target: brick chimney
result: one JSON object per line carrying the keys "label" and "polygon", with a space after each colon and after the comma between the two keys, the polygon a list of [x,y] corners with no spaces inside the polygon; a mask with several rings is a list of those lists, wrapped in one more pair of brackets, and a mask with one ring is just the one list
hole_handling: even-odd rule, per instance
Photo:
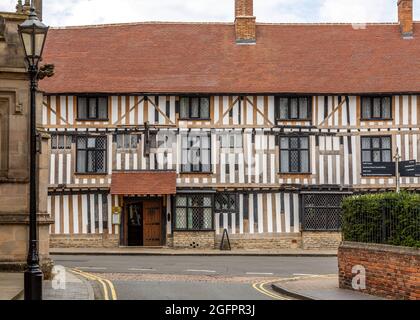
{"label": "brick chimney", "polygon": [[413,17],[413,0],[398,0],[398,16],[401,32],[403,37],[406,38],[411,38],[413,35],[414,30]]}
{"label": "brick chimney", "polygon": [[236,42],[239,44],[256,44],[256,18],[253,14],[253,0],[235,0],[235,20]]}

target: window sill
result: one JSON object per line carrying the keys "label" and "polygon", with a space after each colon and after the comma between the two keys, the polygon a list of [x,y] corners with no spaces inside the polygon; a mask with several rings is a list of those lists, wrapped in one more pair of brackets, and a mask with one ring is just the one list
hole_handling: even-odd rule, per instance
{"label": "window sill", "polygon": [[195,121],[193,122],[198,121],[211,121],[211,119],[209,118],[195,118],[191,119],[185,118],[180,118],[179,121]]}
{"label": "window sill", "polygon": [[79,122],[109,122],[109,119],[78,119],[78,118],[74,121]]}
{"label": "window sill", "polygon": [[73,174],[77,177],[78,176],[84,176],[82,177],[91,176],[106,176],[104,177],[108,176],[108,173],[75,173]]}
{"label": "window sill", "polygon": [[393,118],[387,119],[389,118],[379,119],[378,118],[372,119],[365,119],[361,118],[360,121],[367,122],[378,122],[391,121],[395,120]]}
{"label": "window sill", "polygon": [[189,233],[198,232],[215,232],[215,229],[200,229],[196,230],[182,229],[173,229],[173,233],[178,232],[191,232]]}
{"label": "window sill", "polygon": [[180,175],[211,175],[214,173],[212,172],[180,172]]}
{"label": "window sill", "polygon": [[310,176],[313,174],[310,172],[294,173],[291,172],[291,173],[278,172],[278,175],[281,176],[291,176],[289,175],[296,176]]}
{"label": "window sill", "polygon": [[312,119],[276,119],[277,122],[312,122]]}

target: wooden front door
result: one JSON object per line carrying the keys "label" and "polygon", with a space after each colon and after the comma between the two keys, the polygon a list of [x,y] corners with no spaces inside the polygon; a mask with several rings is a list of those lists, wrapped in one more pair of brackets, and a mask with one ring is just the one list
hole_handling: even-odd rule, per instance
{"label": "wooden front door", "polygon": [[143,201],[143,246],[160,246],[162,243],[162,206],[161,201],[157,200],[151,201]]}

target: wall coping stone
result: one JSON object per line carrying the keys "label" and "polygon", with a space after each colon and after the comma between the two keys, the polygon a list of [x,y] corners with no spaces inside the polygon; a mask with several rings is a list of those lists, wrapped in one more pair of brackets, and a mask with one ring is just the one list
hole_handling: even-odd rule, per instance
{"label": "wall coping stone", "polygon": [[420,256],[420,249],[416,248],[389,245],[381,244],[362,243],[346,241],[341,244],[340,248],[347,249],[355,249],[370,250],[384,252],[389,252],[399,254],[408,254],[413,255]]}

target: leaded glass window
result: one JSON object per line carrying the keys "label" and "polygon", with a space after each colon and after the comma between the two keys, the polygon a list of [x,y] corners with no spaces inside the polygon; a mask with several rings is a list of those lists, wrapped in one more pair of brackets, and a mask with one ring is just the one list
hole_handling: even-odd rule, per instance
{"label": "leaded glass window", "polygon": [[309,173],[309,137],[280,137],[280,153],[281,173]]}
{"label": "leaded glass window", "polygon": [[77,173],[106,173],[106,160],[107,142],[107,138],[102,136],[100,137],[83,136],[79,136],[77,139]]}
{"label": "leaded glass window", "polygon": [[208,120],[210,117],[210,97],[180,97],[180,118],[186,120],[192,120],[197,119]]}
{"label": "leaded glass window", "polygon": [[177,195],[175,203],[175,230],[213,230],[213,197],[210,195],[192,194],[190,195]]}

